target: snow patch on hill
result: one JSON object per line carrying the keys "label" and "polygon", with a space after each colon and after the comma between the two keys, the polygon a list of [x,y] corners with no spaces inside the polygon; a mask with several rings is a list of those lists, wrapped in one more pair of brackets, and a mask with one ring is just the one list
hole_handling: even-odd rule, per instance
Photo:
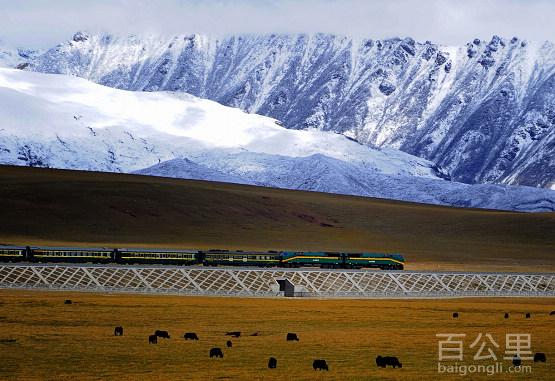
{"label": "snow patch on hill", "polygon": [[240,110],[182,93],[160,92],[136,92],[113,89],[71,76],[51,75],[0,68],[0,99],[3,106],[0,110],[2,157],[4,163],[80,168],[87,161],[86,169],[130,171],[174,158],[199,154],[204,151],[215,150],[234,152],[251,152],[296,157],[320,154],[350,162],[356,162],[365,167],[385,173],[412,175],[437,178],[438,169],[432,162],[395,150],[370,148],[336,133],[315,130],[299,131],[283,128],[272,118],[246,113]]}
{"label": "snow patch on hill", "polygon": [[[214,153],[193,159],[199,161],[205,169],[227,174],[241,180],[232,182],[280,188],[372,197],[450,206],[493,209],[536,212],[548,212],[555,211],[555,191],[522,186],[513,186],[486,184],[473,185],[420,177],[387,174],[365,169],[354,163],[349,163],[319,154],[297,158],[245,152],[230,154]],[[190,179],[206,179],[210,176],[186,173],[191,164],[177,159],[169,162],[158,164],[134,173]],[[180,168],[185,167],[185,174]]]}

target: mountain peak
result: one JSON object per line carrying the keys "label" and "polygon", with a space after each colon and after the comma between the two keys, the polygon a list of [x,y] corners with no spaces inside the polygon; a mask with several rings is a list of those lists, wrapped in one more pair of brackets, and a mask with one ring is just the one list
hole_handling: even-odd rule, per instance
{"label": "mountain peak", "polygon": [[72,38],[72,41],[77,42],[81,42],[85,41],[89,39],[89,35],[88,34],[84,32],[79,31],[75,33]]}
{"label": "mountain peak", "polygon": [[496,36],[472,41],[465,46],[444,46],[418,42],[409,37],[380,40],[358,39],[324,34],[290,35],[241,35],[216,38],[202,35],[124,37],[113,35],[91,35],[82,33],[77,40],[29,61],[28,70],[79,76],[110,87],[129,90],[186,92],[252,113],[262,114],[279,120],[290,129],[315,129],[341,133],[369,146],[390,147],[430,160],[445,168],[454,180],[471,183],[488,182],[548,186],[555,177],[555,168],[553,146],[555,126],[550,115],[554,112],[551,100],[555,95],[552,82],[555,74],[555,50],[552,44],[529,42]]}

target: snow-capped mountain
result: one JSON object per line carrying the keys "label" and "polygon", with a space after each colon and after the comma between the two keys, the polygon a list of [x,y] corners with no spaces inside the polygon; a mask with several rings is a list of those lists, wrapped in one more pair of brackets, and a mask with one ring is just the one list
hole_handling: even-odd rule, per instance
{"label": "snow-capped mountain", "polygon": [[313,129],[305,130],[291,130],[283,127],[273,118],[251,114],[185,93],[167,92],[137,92],[114,89],[72,76],[44,74],[0,68],[0,164],[8,164],[137,173],[350,194],[450,205],[534,211],[555,210],[555,191],[525,187],[492,186],[473,186],[450,182],[434,163],[391,148],[377,149],[366,146],[337,133]]}
{"label": "snow-capped mountain", "polygon": [[35,59],[41,52],[37,50],[18,48],[13,48],[6,44],[0,39],[0,67],[6,67],[24,69],[28,65],[27,61]]}
{"label": "snow-capped mountain", "polygon": [[315,130],[289,130],[280,126],[278,121],[267,117],[245,113],[239,109],[228,107],[183,93],[123,91],[100,85],[78,78],[62,75],[51,75],[0,68],[0,158],[3,164],[29,165],[128,172],[179,157],[200,158],[215,150],[221,153],[250,152],[295,157],[320,154],[360,165],[364,168],[388,174],[400,174],[436,178],[442,174],[433,163],[393,149],[373,149],[335,133]]}
{"label": "snow-capped mountain", "polygon": [[[216,153],[197,158],[202,164],[180,159],[170,160],[136,172],[137,174],[202,180],[211,179],[220,181],[290,189],[383,198],[451,206],[537,212],[555,211],[555,191],[522,186],[514,186],[487,184],[478,184],[474,185],[413,176],[385,174],[375,171],[362,169],[357,165],[318,154],[305,157],[288,157],[246,152],[224,155]],[[221,174],[227,174],[232,180],[221,180]],[[217,173],[215,179],[206,173]]]}
{"label": "snow-capped mountain", "polygon": [[76,75],[114,88],[153,91],[159,90],[180,91],[278,119],[289,129],[316,129],[341,133],[370,146],[394,148],[432,161],[446,169],[455,180],[469,183],[482,182],[517,184],[555,188],[555,49],[552,43],[527,42],[516,38],[506,39],[495,36],[490,41],[474,40],[464,46],[452,47],[439,46],[430,42],[416,42],[410,38],[382,40],[358,39],[329,35],[249,35],[218,38],[196,35],[170,37],[93,35],[78,32],[72,39],[31,60],[27,70]]}

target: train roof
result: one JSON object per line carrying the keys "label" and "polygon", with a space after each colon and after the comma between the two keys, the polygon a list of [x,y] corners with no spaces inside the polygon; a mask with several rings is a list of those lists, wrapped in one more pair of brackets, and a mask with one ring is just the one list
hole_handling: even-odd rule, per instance
{"label": "train roof", "polygon": [[[254,251],[215,249],[206,250],[184,249],[168,249],[146,248],[118,248],[118,251],[123,252],[165,253],[190,253],[192,254],[202,252],[206,254],[234,254],[257,255],[261,254],[266,255],[281,255],[279,254],[308,256],[313,255],[341,255],[341,254],[362,256],[363,257],[369,257],[394,258],[404,260],[404,257],[398,253],[384,253],[362,252],[353,253],[345,252],[317,251],[277,251],[273,250],[265,251]],[[104,247],[82,247],[60,246],[30,246],[31,249],[38,250],[73,251],[112,251],[114,248]],[[0,245],[0,249],[9,250],[23,250],[27,246],[9,245]]]}
{"label": "train roof", "polygon": [[222,250],[219,249],[215,250],[202,250],[203,253],[210,254],[270,254],[277,255],[281,252],[272,250],[270,251],[256,251],[234,250]]}
{"label": "train roof", "polygon": [[157,253],[198,253],[198,250],[188,249],[169,249],[137,248],[118,248],[118,251],[123,252],[136,252]]}
{"label": "train roof", "polygon": [[30,246],[31,249],[40,250],[47,250],[68,251],[110,251],[114,250],[112,248],[102,247],[72,247],[52,246]]}
{"label": "train roof", "polygon": [[377,257],[382,258],[380,257],[389,258],[399,258],[403,259],[404,258],[401,254],[395,253],[381,253],[363,252],[365,253],[360,253],[362,256],[367,257]]}

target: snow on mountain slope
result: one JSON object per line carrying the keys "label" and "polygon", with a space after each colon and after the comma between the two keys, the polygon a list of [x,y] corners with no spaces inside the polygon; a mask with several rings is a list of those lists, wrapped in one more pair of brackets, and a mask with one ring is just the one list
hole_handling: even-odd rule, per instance
{"label": "snow on mountain slope", "polygon": [[19,68],[22,69],[29,65],[24,62],[35,59],[41,52],[37,50],[26,49],[18,48],[20,49],[13,48],[5,44],[0,39],[0,67],[14,68],[20,64]]}
{"label": "snow on mountain slope", "polygon": [[166,161],[144,169],[133,172],[136,174],[155,176],[178,178],[187,179],[212,181],[232,183],[252,185],[256,183],[241,178],[232,174],[227,174],[222,172],[194,162],[185,158],[179,158]]}
{"label": "snow on mountain slope", "polygon": [[131,172],[154,175],[219,181],[379,197],[439,204],[537,211],[552,210],[555,203],[555,191],[521,187],[511,188],[490,185],[479,188],[440,179],[441,173],[433,163],[393,149],[372,149],[335,133],[315,130],[298,131],[285,129],[270,118],[251,114],[183,93],[124,91],[102,86],[76,77],[36,73],[0,68],[0,163],[74,169]]}
{"label": "snow on mountain slope", "polygon": [[314,130],[304,131],[289,130],[280,126],[271,118],[244,113],[243,111],[181,93],[123,91],[103,86],[78,78],[60,75],[50,75],[0,68],[0,158],[4,164],[17,164],[116,171],[129,171],[143,168],[159,162],[182,156],[197,156],[214,149],[232,152],[253,152],[296,157],[319,154],[359,164],[366,168],[386,173],[412,175],[436,178],[437,169],[432,162],[397,151],[372,149],[338,134]]}
{"label": "snow on mountain slope", "polygon": [[21,60],[18,55],[17,52],[11,49],[8,49],[0,45],[0,67],[14,67],[21,62]]}
{"label": "snow on mountain slope", "polygon": [[[412,176],[392,175],[364,169],[355,163],[349,163],[318,154],[305,157],[289,157],[247,152],[228,154],[214,152],[194,159],[203,164],[198,166],[206,171],[215,171],[219,174],[224,173],[237,179],[229,182],[243,183],[281,188],[373,197],[450,206],[538,212],[555,211],[555,191],[531,187],[485,184],[473,185]],[[206,179],[211,176],[202,175],[197,171],[190,175],[191,161],[185,162],[179,158],[134,172],[140,174],[193,179]]]}
{"label": "snow on mountain slope", "polygon": [[555,182],[555,49],[553,44],[523,41],[517,38],[506,39],[495,36],[489,41],[476,39],[464,46],[446,47],[427,42],[419,43],[410,38],[385,40],[357,39],[323,34],[305,35],[249,35],[218,38],[196,35],[166,37],[149,35],[139,36],[91,35],[78,32],[72,40],[61,44],[30,62],[29,70],[77,75],[115,88],[152,91],[160,90],[181,91],[277,119],[293,130],[314,128],[338,132],[371,146],[390,147],[431,160],[446,169],[455,180],[469,183],[486,182],[552,187]]}

